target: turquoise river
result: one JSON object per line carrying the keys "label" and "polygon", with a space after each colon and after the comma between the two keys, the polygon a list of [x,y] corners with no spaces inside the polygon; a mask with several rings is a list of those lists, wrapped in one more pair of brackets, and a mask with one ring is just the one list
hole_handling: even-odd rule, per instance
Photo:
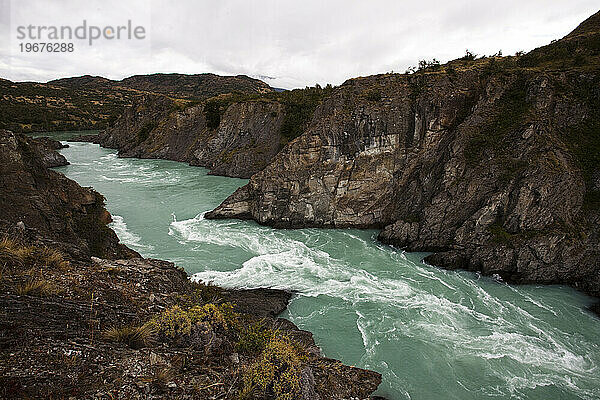
{"label": "turquoise river", "polygon": [[112,226],[122,241],[145,256],[169,260],[183,267],[192,278],[229,287],[243,288],[270,287],[292,290],[297,292],[283,316],[304,329],[311,331],[326,356],[339,359],[345,363],[375,370],[383,374],[383,382],[377,393],[389,399],[600,399],[600,320],[585,310],[591,299],[567,287],[513,286],[468,272],[446,271],[421,263],[424,254],[408,253],[377,243],[377,231],[304,229],[298,230],[277,230],[238,220],[210,221],[203,218],[205,212],[215,207],[246,180],[207,175],[206,169],[163,160],[119,159],[115,151],[84,143],[69,143],[70,147],[61,151],[72,165],[56,169],[84,186],[92,186],[106,197],[107,207],[113,216]]}

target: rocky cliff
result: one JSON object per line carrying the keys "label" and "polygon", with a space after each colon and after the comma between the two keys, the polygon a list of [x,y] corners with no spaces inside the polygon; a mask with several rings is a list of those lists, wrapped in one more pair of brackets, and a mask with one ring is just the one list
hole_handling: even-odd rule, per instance
{"label": "rocky cliff", "polygon": [[104,131],[94,141],[106,147],[119,149],[119,155],[123,157],[156,158],[186,162],[192,165],[206,167],[214,174],[247,178],[264,168],[283,146],[284,140],[280,133],[283,116],[283,107],[275,101],[257,100],[234,102],[221,110],[215,110],[217,122],[211,121],[211,103],[202,103],[198,104],[179,102],[163,96],[146,96],[138,103],[128,108],[115,124]]}
{"label": "rocky cliff", "polygon": [[0,130],[0,309],[0,398],[119,398],[228,399],[251,398],[330,399],[367,398],[382,381],[378,373],[343,365],[338,361],[322,357],[309,332],[300,330],[291,322],[276,317],[286,308],[292,294],[279,290],[227,290],[190,281],[184,271],[169,262],[139,258],[139,254],[118,243],[117,235],[107,226],[111,215],[104,209],[102,196],[90,188],[83,188],[61,174],[46,168],[45,157],[58,143]]}
{"label": "rocky cliff", "polygon": [[154,95],[143,96],[107,129],[96,136],[79,137],[75,140],[92,141],[105,147],[118,149],[121,157],[155,158],[186,162],[192,165],[209,168],[211,174],[248,178],[265,167],[286,143],[302,133],[318,104],[333,91],[329,85],[323,89],[319,86],[282,92],[252,93],[231,93],[217,96],[199,102]]}
{"label": "rocky cliff", "polygon": [[63,175],[47,168],[55,158],[58,153],[48,148],[47,141],[30,138],[22,134],[17,134],[4,130],[0,130],[0,231],[7,233],[16,234],[36,243],[45,243],[59,248],[66,253],[78,258],[87,258],[94,256],[109,258],[125,258],[139,255],[135,252],[120,244],[116,235],[107,225],[111,220],[111,216],[104,207],[104,197],[90,188],[83,188]]}
{"label": "rocky cliff", "polygon": [[220,205],[206,218],[246,218],[277,227],[343,227],[382,228],[380,240],[413,251],[434,252],[425,260],[443,267],[475,270],[496,274],[511,282],[566,283],[600,297],[599,199],[600,195],[600,12],[563,39],[525,55],[476,59],[465,57],[442,66],[432,63],[413,74],[389,74],[349,80],[341,86],[317,109],[307,130],[279,153],[271,163]]}

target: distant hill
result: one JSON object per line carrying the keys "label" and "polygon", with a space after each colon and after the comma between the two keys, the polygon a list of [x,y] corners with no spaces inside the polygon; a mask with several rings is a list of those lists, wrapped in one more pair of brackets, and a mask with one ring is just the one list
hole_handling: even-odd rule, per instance
{"label": "distant hill", "polygon": [[271,93],[272,89],[265,82],[242,75],[234,76],[220,76],[212,74],[185,75],[181,74],[154,74],[150,75],[137,75],[118,81],[91,75],[54,80],[47,83],[27,82],[14,82],[0,78],[0,129],[7,129],[17,132],[54,131],[104,129],[123,112],[125,106],[133,104],[136,98],[148,94],[165,95],[175,99],[194,100],[201,100],[227,93],[260,94]]}
{"label": "distant hill", "polygon": [[47,84],[58,85],[75,89],[103,89],[108,88],[131,89],[168,95],[172,97],[191,99],[206,99],[221,94],[234,92],[251,93],[267,93],[272,91],[269,85],[259,80],[242,75],[234,76],[221,76],[209,73],[189,75],[172,73],[168,74],[157,73],[148,75],[135,75],[119,81],[112,80],[101,77],[85,75],[80,77],[64,78],[48,82]]}

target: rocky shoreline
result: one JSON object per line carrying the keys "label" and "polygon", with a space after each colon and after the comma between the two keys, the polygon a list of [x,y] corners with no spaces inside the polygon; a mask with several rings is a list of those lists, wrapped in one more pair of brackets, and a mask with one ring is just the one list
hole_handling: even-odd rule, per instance
{"label": "rocky shoreline", "polygon": [[344,365],[338,361],[322,357],[309,332],[300,330],[290,322],[276,317],[286,308],[292,294],[278,289],[232,290],[191,282],[183,270],[168,262],[141,258],[138,254],[122,245],[107,225],[111,215],[104,209],[102,196],[48,169],[44,163],[44,153],[54,151],[46,142],[0,130],[0,187],[3,193],[0,211],[0,264],[2,268],[0,277],[2,316],[0,320],[0,397],[105,398],[272,398],[280,396],[307,399],[366,399],[382,381],[378,373]]}

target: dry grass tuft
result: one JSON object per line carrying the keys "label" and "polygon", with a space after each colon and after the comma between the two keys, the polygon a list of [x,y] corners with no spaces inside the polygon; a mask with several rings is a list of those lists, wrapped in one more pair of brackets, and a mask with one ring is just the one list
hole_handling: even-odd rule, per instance
{"label": "dry grass tuft", "polygon": [[64,270],[69,267],[69,262],[65,260],[63,254],[56,250],[46,247],[39,247],[31,245],[23,245],[9,238],[5,238],[0,241],[0,264],[10,267],[28,267],[45,266]]}
{"label": "dry grass tuft", "polygon": [[59,269],[64,270],[69,267],[69,262],[65,260],[63,254],[56,250],[49,248],[45,247],[38,250],[38,262],[50,267]]}
{"label": "dry grass tuft", "polygon": [[103,336],[106,340],[123,343],[134,349],[138,349],[150,345],[153,341],[154,335],[155,333],[153,325],[148,323],[140,326],[136,326],[112,327],[104,331]]}
{"label": "dry grass tuft", "polygon": [[33,278],[22,284],[17,287],[16,291],[17,295],[26,296],[24,295],[46,297],[58,293],[59,291],[57,287],[49,281],[38,278]]}
{"label": "dry grass tuft", "polygon": [[15,241],[5,238],[0,241],[0,263],[4,265],[20,265],[21,261],[17,251],[18,247]]}
{"label": "dry grass tuft", "polygon": [[173,369],[168,367],[160,368],[155,370],[151,378],[152,384],[158,387],[163,387],[173,380],[175,376]]}

